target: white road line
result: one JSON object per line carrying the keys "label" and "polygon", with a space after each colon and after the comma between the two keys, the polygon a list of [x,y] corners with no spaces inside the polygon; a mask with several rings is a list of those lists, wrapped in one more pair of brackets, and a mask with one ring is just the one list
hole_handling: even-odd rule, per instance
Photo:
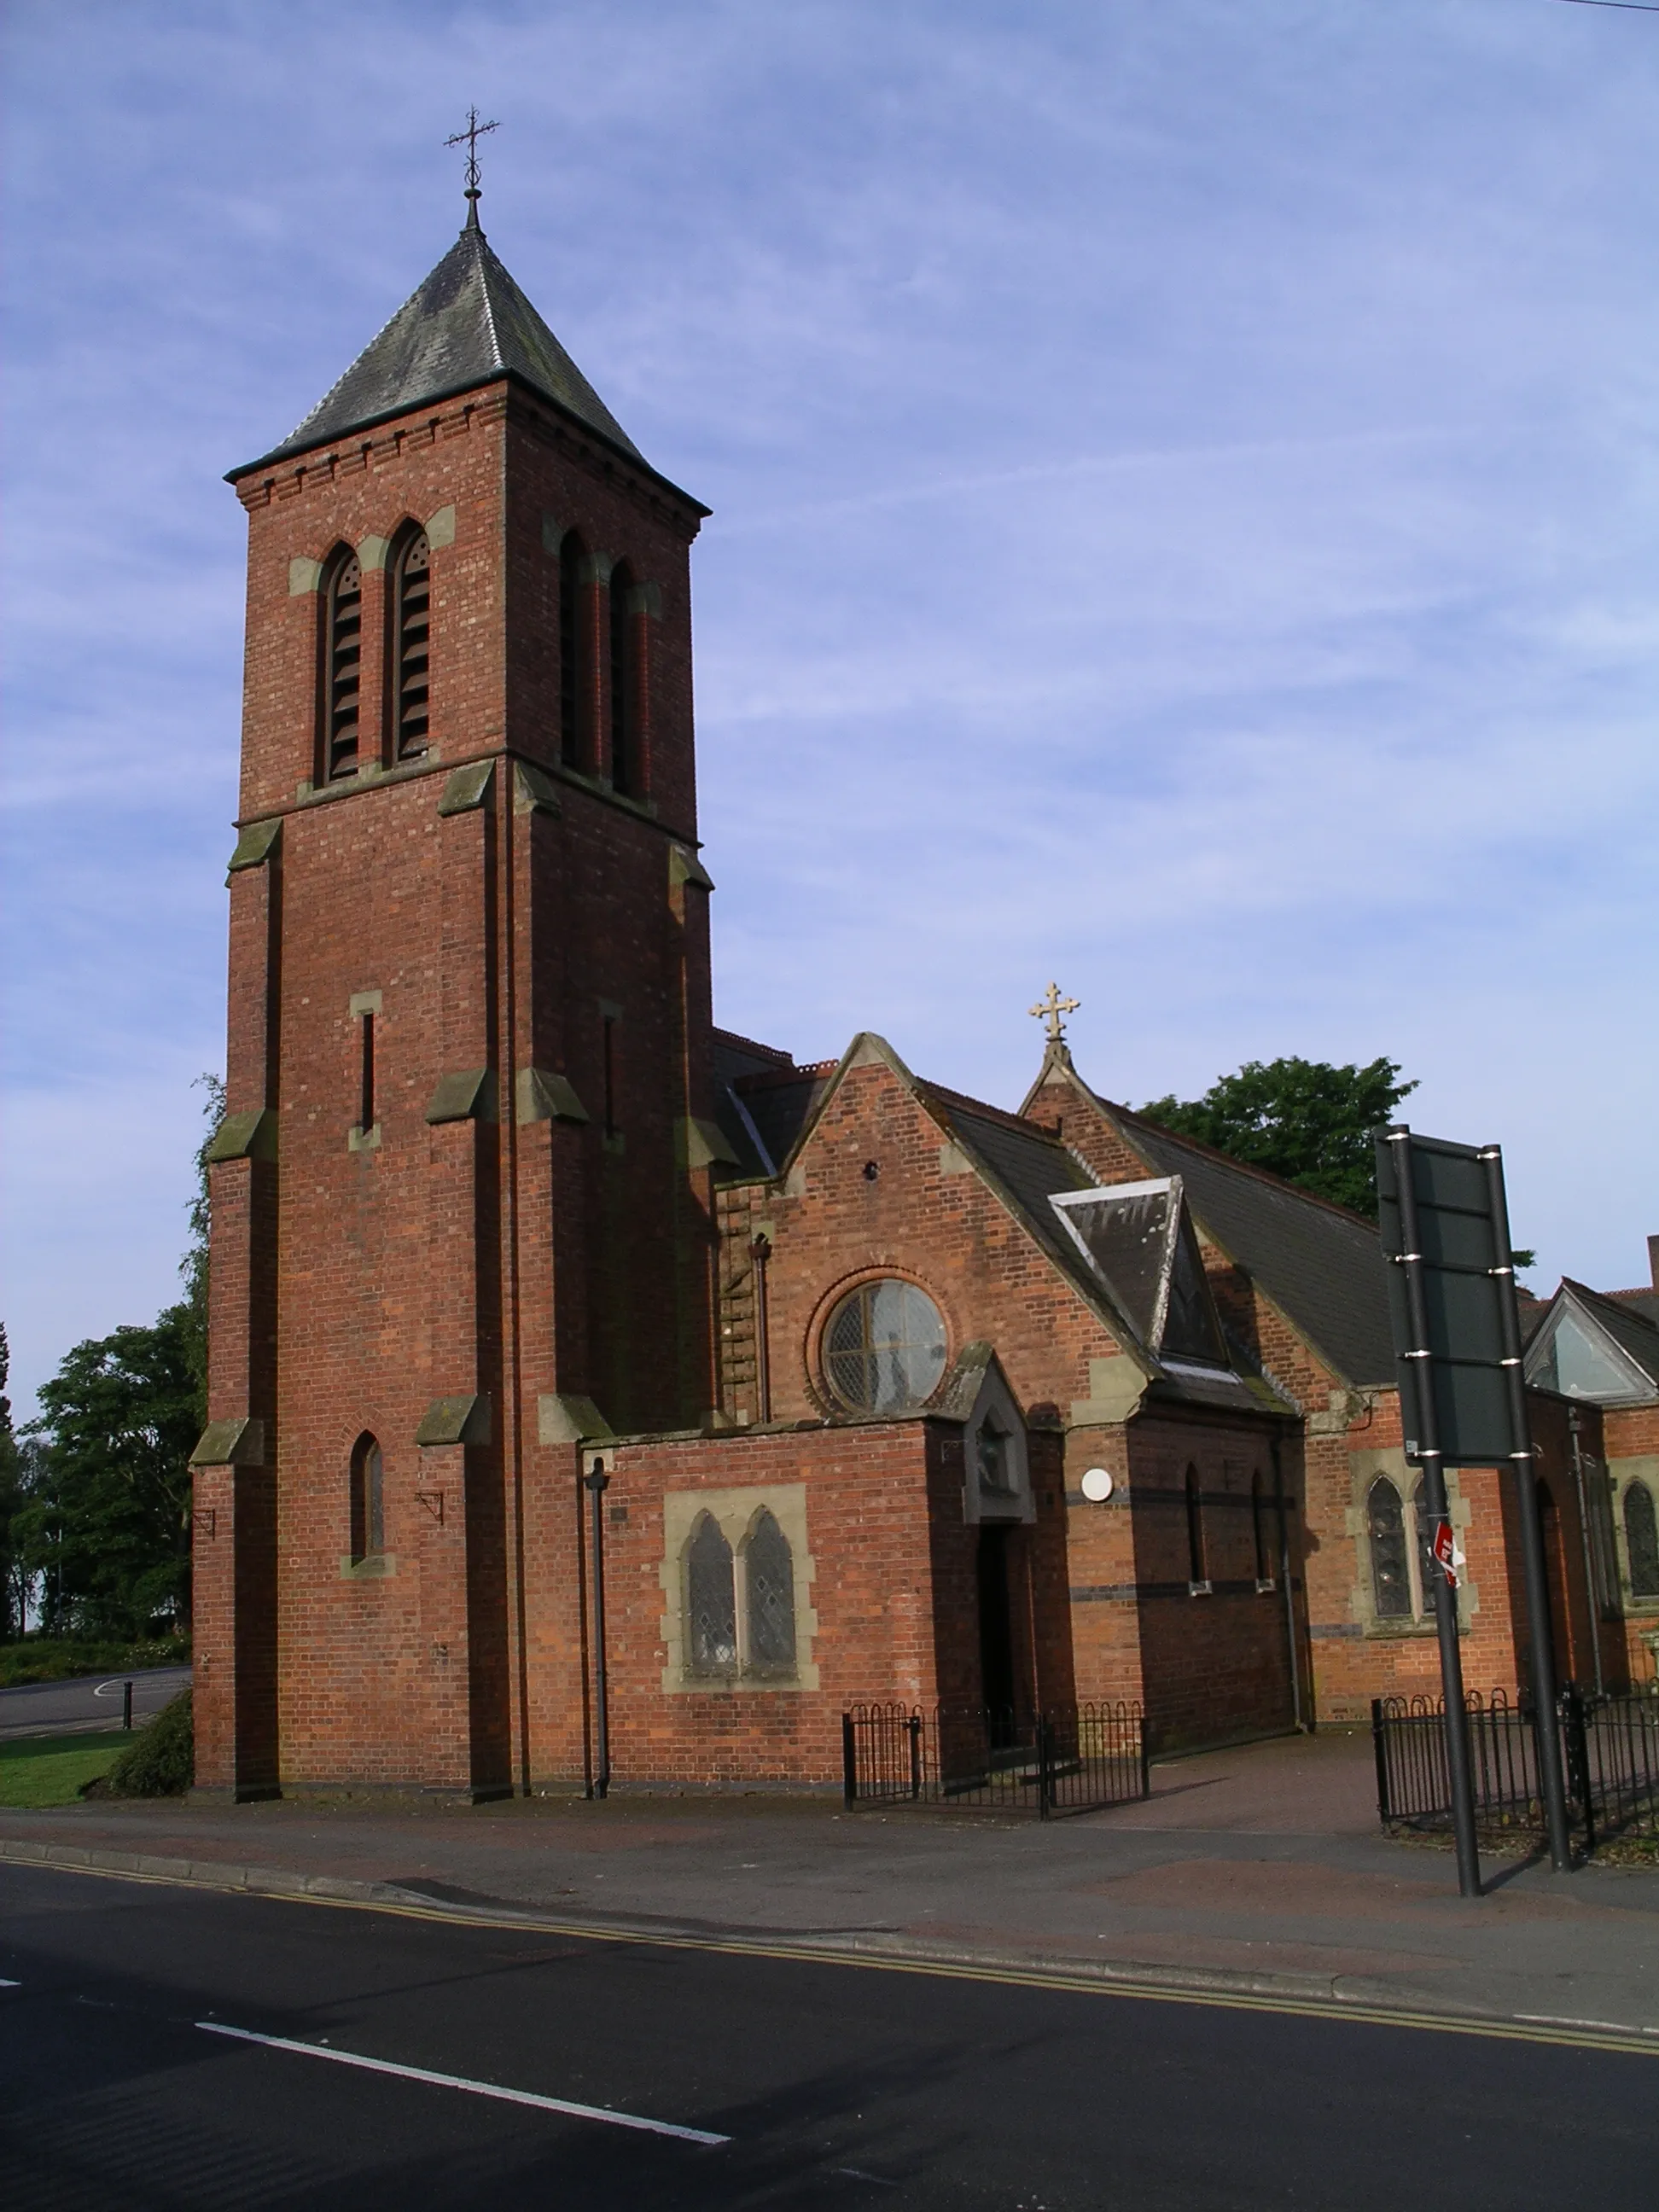
{"label": "white road line", "polygon": [[201,2021],[194,2025],[204,2032],[404,2079],[459,2090],[507,2102],[709,2146],[729,2143],[730,2136],[586,2104],[562,2100],[416,2067],[386,2061],[300,2040],[264,2034],[218,2022]]}
{"label": "white road line", "polygon": [[5,1978],[0,1978],[0,1987],[7,1987],[18,1988],[22,1985],[21,1982]]}

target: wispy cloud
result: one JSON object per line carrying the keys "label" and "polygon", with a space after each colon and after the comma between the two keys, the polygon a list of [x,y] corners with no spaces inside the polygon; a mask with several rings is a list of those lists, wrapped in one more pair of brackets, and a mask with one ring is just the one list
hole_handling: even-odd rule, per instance
{"label": "wispy cloud", "polygon": [[72,1340],[171,1297],[197,1109],[188,1079],[216,1055],[239,708],[241,518],[218,475],[290,428],[441,253],[461,207],[441,143],[468,98],[502,117],[484,179],[491,238],[652,460],[714,506],[696,556],[700,732],[722,1018],[814,1054],[873,1024],[920,1066],[997,1098],[1018,1095],[1036,1050],[1023,1009],[1052,972],[1085,999],[1073,1039],[1103,1088],[1141,1098],[1273,1051],[1404,1060],[1424,1125],[1505,1140],[1524,1232],[1552,1266],[1608,1283],[1633,1274],[1659,1206],[1651,1142],[1659,615],[1659,319],[1651,283],[1659,41],[1609,12],[1472,0],[1310,9],[1303,0],[1079,0],[1036,11],[993,1],[620,1],[601,11],[514,0],[294,0],[277,11],[248,0],[20,0],[5,19],[9,479],[6,541],[9,1162],[8,1307],[25,1393]]}

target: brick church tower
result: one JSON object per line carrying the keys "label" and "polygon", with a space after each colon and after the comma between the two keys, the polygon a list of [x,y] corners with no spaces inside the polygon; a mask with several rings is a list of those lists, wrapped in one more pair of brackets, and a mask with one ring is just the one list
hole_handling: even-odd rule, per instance
{"label": "brick church tower", "polygon": [[714,1253],[708,879],[697,859],[688,550],[707,510],[648,466],[484,240],[474,200],[458,243],[289,439],[230,477],[250,530],[240,838],[231,861],[228,1114],[212,1145],[211,1420],[196,1455],[198,1782],[245,1796],[348,1778],[489,1795],[584,1771],[584,1617],[578,1482],[582,1436],[693,1427],[712,1407]]}

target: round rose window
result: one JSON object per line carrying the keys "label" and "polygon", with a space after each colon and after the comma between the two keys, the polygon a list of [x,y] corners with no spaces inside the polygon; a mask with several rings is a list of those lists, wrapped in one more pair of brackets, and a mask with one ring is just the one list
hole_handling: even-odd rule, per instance
{"label": "round rose window", "polygon": [[835,1397],[852,1411],[878,1413],[901,1412],[925,1403],[938,1385],[946,1364],[946,1334],[943,1317],[932,1300],[917,1287],[899,1279],[884,1279],[862,1285],[837,1304],[822,1339],[825,1379]]}

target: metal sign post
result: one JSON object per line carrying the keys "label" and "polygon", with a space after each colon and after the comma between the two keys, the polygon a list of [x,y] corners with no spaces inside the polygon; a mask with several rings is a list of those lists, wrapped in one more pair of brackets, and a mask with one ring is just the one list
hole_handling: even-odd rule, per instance
{"label": "metal sign post", "polygon": [[[1551,1616],[1533,1449],[1530,1437],[1500,1147],[1493,1146],[1480,1150],[1500,1266],[1493,1270],[1502,1286],[1498,1302],[1511,1437],[1510,1461],[1516,1480],[1525,1583],[1531,1629],[1530,1662],[1537,1732],[1540,1774],[1553,1865],[1558,1871],[1571,1870],[1573,1861],[1559,1736],[1556,1718],[1556,1687]],[[1595,1625],[1595,1590],[1587,1584],[1586,1597],[1593,1630]]]}
{"label": "metal sign post", "polygon": [[[1448,1520],[1444,1467],[1508,1467],[1513,1474],[1531,1632],[1530,1657],[1540,1789],[1554,1866],[1565,1871],[1572,1864],[1556,1708],[1553,1643],[1499,1147],[1476,1148],[1416,1135],[1404,1124],[1376,1133],[1379,1208],[1401,1389],[1406,1456],[1423,1466],[1425,1517],[1436,1532]],[[1449,1761],[1459,1842],[1460,1883],[1471,1894],[1464,1863],[1464,1822],[1473,1865],[1473,1810],[1468,1800],[1468,1735],[1457,1648],[1455,1584],[1431,1547],[1425,1563],[1434,1592],[1445,1693]]]}
{"label": "metal sign post", "polygon": [[[1460,1647],[1455,1581],[1452,1571],[1449,1518],[1434,1391],[1430,1382],[1431,1345],[1425,1272],[1408,1129],[1401,1128],[1378,1139],[1379,1169],[1387,1147],[1399,1223],[1399,1249],[1391,1253],[1405,1285],[1407,1328],[1403,1337],[1396,1327],[1396,1351],[1414,1379],[1414,1405],[1408,1413],[1402,1387],[1402,1419],[1407,1424],[1407,1451],[1424,1467],[1425,1518],[1433,1534],[1425,1549],[1425,1572],[1432,1593],[1442,1674],[1446,1744],[1460,1892],[1466,1898],[1482,1894],[1474,1807],[1471,1758]],[[1439,1533],[1446,1529],[1445,1559],[1441,1560]]]}

